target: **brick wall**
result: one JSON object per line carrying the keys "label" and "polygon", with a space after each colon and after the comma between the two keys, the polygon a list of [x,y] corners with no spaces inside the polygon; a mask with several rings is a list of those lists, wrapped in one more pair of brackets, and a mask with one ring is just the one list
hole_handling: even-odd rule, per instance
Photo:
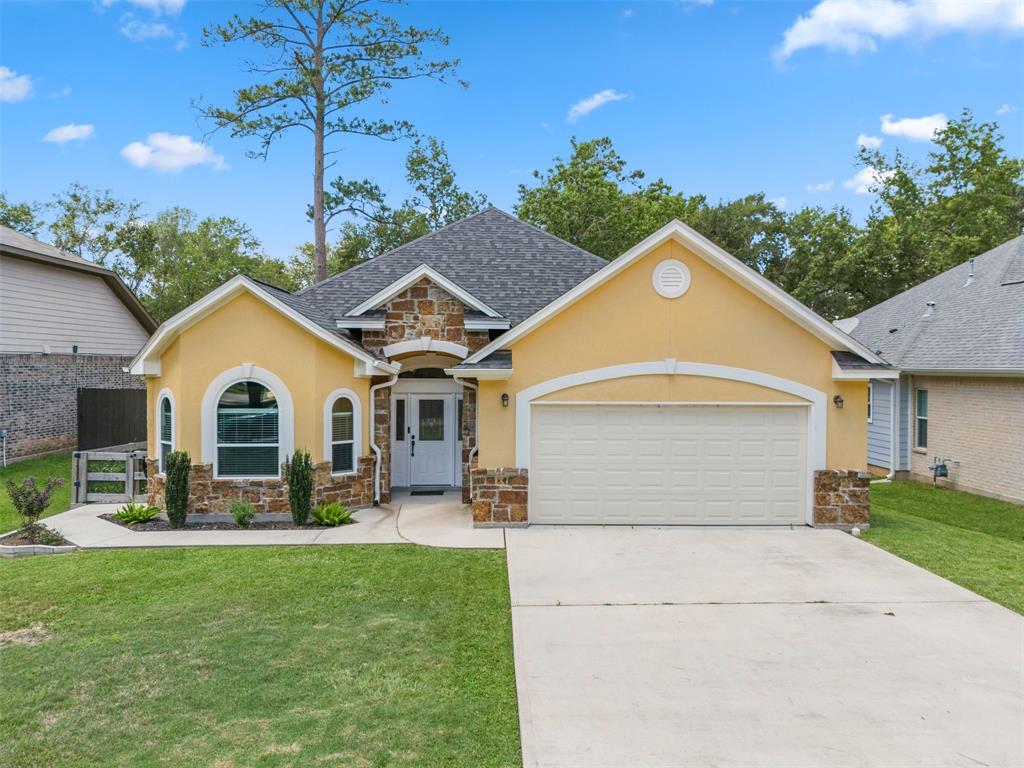
{"label": "brick wall", "polygon": [[[950,478],[938,482],[953,487],[1024,503],[1024,378],[994,377],[941,377],[913,376],[911,398],[911,474],[918,479],[931,481],[933,475],[928,469],[935,456],[960,463],[948,463]],[[919,388],[928,389],[928,447],[922,451],[914,450],[915,436],[916,397],[912,391]]]}
{"label": "brick wall", "polygon": [[528,470],[524,468],[473,468],[472,473],[472,513],[475,526],[482,527],[526,525],[528,518]]}
{"label": "brick wall", "polygon": [[145,389],[145,383],[141,378],[126,374],[121,370],[130,364],[132,358],[123,356],[57,354],[1,354],[0,359],[0,426],[8,430],[7,445],[8,459],[21,458],[63,450],[73,450],[77,444],[77,389],[82,388],[115,389]]}
{"label": "brick wall", "polygon": [[[286,483],[279,478],[257,479],[214,479],[212,464],[193,464],[190,476],[190,495],[189,514],[228,513],[233,500],[240,499],[250,502],[257,513],[290,511]],[[365,455],[358,460],[358,472],[354,475],[336,476],[331,474],[331,464],[327,462],[314,465],[313,506],[337,501],[348,507],[371,506],[373,501],[373,479],[374,457]],[[147,462],[148,488],[148,503],[165,510],[165,477],[157,472],[157,460],[150,458]]]}
{"label": "brick wall", "polygon": [[462,502],[468,504],[472,502],[471,493],[471,478],[470,455],[476,442],[477,395],[475,391],[469,388],[464,388],[463,401],[462,448],[461,462]]}

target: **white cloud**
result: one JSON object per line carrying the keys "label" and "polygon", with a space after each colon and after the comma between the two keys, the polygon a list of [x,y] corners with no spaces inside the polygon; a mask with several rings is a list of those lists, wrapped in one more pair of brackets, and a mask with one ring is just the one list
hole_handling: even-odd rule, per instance
{"label": "white cloud", "polygon": [[631,8],[627,8],[622,11],[623,18],[631,18],[634,14],[634,10]]}
{"label": "white cloud", "polygon": [[856,142],[857,146],[873,149],[879,148],[883,142],[883,138],[869,135],[862,133],[857,136]]}
{"label": "white cloud", "polygon": [[51,92],[49,95],[50,98],[67,98],[71,96],[72,90],[71,85],[65,85],[60,89],[56,91]]}
{"label": "white cloud", "polygon": [[1017,111],[1017,107],[1008,103],[1003,103],[996,111],[997,116],[1003,116]]}
{"label": "white cloud", "polygon": [[873,188],[883,181],[892,177],[896,172],[891,170],[885,171],[879,171],[872,167],[867,167],[862,169],[850,179],[843,182],[843,187],[851,189],[857,194],[871,194]]}
{"label": "white cloud", "polygon": [[167,24],[160,22],[146,22],[138,19],[131,13],[124,15],[121,19],[120,33],[133,42],[142,42],[148,40],[173,37],[174,32]]}
{"label": "white cloud", "polygon": [[579,118],[587,115],[605,104],[626,99],[627,95],[616,91],[613,89],[605,89],[579,101],[571,107],[566,118],[567,122],[576,122]]}
{"label": "white cloud", "polygon": [[805,188],[809,192],[826,192],[831,190],[834,185],[834,180],[830,179],[826,181],[815,183],[808,183]]}
{"label": "white cloud", "polygon": [[83,140],[92,137],[95,133],[94,126],[90,124],[80,124],[72,123],[52,129],[44,137],[44,141],[60,144],[62,145],[70,141]]}
{"label": "white cloud", "polygon": [[23,100],[30,96],[33,88],[31,77],[23,74],[19,75],[8,67],[0,66],[0,101],[7,102],[15,102]]}
{"label": "white cloud", "polygon": [[[155,15],[177,15],[183,9],[186,4],[186,0],[126,0],[129,4],[149,10]],[[101,6],[108,7],[113,6],[116,0],[101,0]]]}
{"label": "white cloud", "polygon": [[890,113],[881,117],[881,130],[885,135],[901,136],[918,141],[930,141],[938,130],[945,128],[949,121],[946,115],[942,113],[916,118],[903,118],[895,121]]}
{"label": "white cloud", "polygon": [[1024,32],[1024,5],[1018,0],[864,0],[822,0],[806,15],[801,15],[785,32],[782,42],[775,51],[776,60],[785,60],[801,49],[820,47],[852,53],[877,50],[878,41],[899,38],[925,39],[954,32],[981,32],[998,31],[1012,33]]}
{"label": "white cloud", "polygon": [[785,196],[777,196],[779,197],[769,198],[768,201],[773,204],[780,209],[785,209],[789,199]]}
{"label": "white cloud", "polygon": [[198,165],[210,165],[215,170],[225,170],[229,167],[222,156],[216,154],[212,148],[185,135],[175,135],[165,132],[157,132],[149,135],[145,142],[132,142],[121,150],[121,155],[137,168],[151,168],[160,172],[179,172],[188,167]]}

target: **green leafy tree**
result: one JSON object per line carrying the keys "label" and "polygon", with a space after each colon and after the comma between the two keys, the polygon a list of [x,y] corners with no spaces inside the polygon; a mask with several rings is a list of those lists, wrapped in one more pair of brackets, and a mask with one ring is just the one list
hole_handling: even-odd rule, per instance
{"label": "green leafy tree", "polygon": [[144,302],[154,318],[161,322],[193,303],[232,277],[241,274],[288,289],[296,287],[284,263],[264,256],[260,242],[248,227],[237,220],[229,217],[199,218],[193,211],[182,208],[173,208],[161,213],[146,225],[152,245],[151,258]]}
{"label": "green leafy tree", "polygon": [[761,193],[756,193],[736,200],[721,202],[713,206],[706,206],[699,210],[692,224],[699,232],[751,267],[771,278],[782,272],[787,255],[786,214]]}
{"label": "green leafy tree", "polygon": [[861,233],[847,209],[838,207],[830,211],[817,207],[806,207],[792,214],[785,224],[788,249],[787,257],[776,265],[772,279],[800,301],[826,318],[833,320],[854,314],[855,300],[861,275],[852,250]]}
{"label": "green leafy tree", "polygon": [[4,226],[35,238],[44,225],[40,215],[42,207],[37,203],[26,202],[20,203],[13,203],[9,202],[5,193],[0,192],[0,225]]}
{"label": "green leafy tree", "polygon": [[118,245],[118,240],[122,230],[141,221],[141,202],[116,199],[110,190],[93,190],[80,183],[73,183],[64,191],[55,195],[47,207],[52,214],[49,228],[56,247],[118,271],[118,257],[122,255]]}
{"label": "green leafy tree", "polygon": [[404,26],[368,0],[265,0],[262,15],[246,18],[236,15],[229,22],[204,29],[204,45],[242,43],[266,49],[266,61],[248,63],[248,71],[260,77],[260,81],[235,91],[233,106],[221,107],[198,104],[200,112],[218,128],[228,128],[232,136],[259,137],[261,144],[255,155],[265,157],[274,141],[296,127],[310,133],[313,140],[313,184],[312,207],[316,280],[323,280],[327,274],[325,202],[325,158],[331,153],[326,143],[340,135],[358,135],[393,140],[411,135],[414,127],[406,120],[369,117],[356,111],[375,103],[385,103],[394,84],[423,77],[443,81],[453,76],[459,60],[432,59],[425,49],[450,43],[441,30]]}

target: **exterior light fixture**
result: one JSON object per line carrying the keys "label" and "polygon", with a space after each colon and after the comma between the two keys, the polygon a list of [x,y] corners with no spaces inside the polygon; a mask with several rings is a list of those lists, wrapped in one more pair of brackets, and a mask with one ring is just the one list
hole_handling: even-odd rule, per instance
{"label": "exterior light fixture", "polygon": [[509,403],[509,395],[506,393],[502,393],[501,398],[502,407],[508,408]]}
{"label": "exterior light fixture", "polygon": [[844,400],[842,396],[837,394],[833,398],[833,402],[836,408],[842,409],[844,405]]}

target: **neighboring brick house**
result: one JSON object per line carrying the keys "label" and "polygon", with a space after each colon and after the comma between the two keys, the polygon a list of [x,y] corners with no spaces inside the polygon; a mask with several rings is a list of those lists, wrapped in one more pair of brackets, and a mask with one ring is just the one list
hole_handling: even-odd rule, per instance
{"label": "neighboring brick house", "polygon": [[123,371],[157,325],[123,282],[111,271],[5,227],[0,227],[0,429],[5,429],[8,460],[73,449],[77,446],[77,395],[79,389],[144,389],[144,381]]}
{"label": "neighboring brick house", "polygon": [[160,504],[163,480],[160,459],[168,450],[186,450],[193,461],[192,512],[225,512],[233,498],[245,498],[262,510],[282,509],[286,503],[280,466],[299,447],[309,451],[316,466],[314,494],[356,506],[390,501],[394,489],[461,493],[475,525],[577,523],[865,526],[869,522],[864,423],[869,379],[897,373],[876,355],[684,224],[672,221],[615,260],[605,261],[492,207],[293,294],[239,275],[164,324],[132,362],[131,372],[148,377],[151,502]]}
{"label": "neighboring brick house", "polygon": [[945,464],[949,475],[940,484],[1024,503],[1024,237],[1018,237],[912,288],[848,320],[839,321],[839,325],[902,371],[898,384],[880,381],[872,382],[868,437],[868,463],[876,469],[931,481],[937,464]]}

